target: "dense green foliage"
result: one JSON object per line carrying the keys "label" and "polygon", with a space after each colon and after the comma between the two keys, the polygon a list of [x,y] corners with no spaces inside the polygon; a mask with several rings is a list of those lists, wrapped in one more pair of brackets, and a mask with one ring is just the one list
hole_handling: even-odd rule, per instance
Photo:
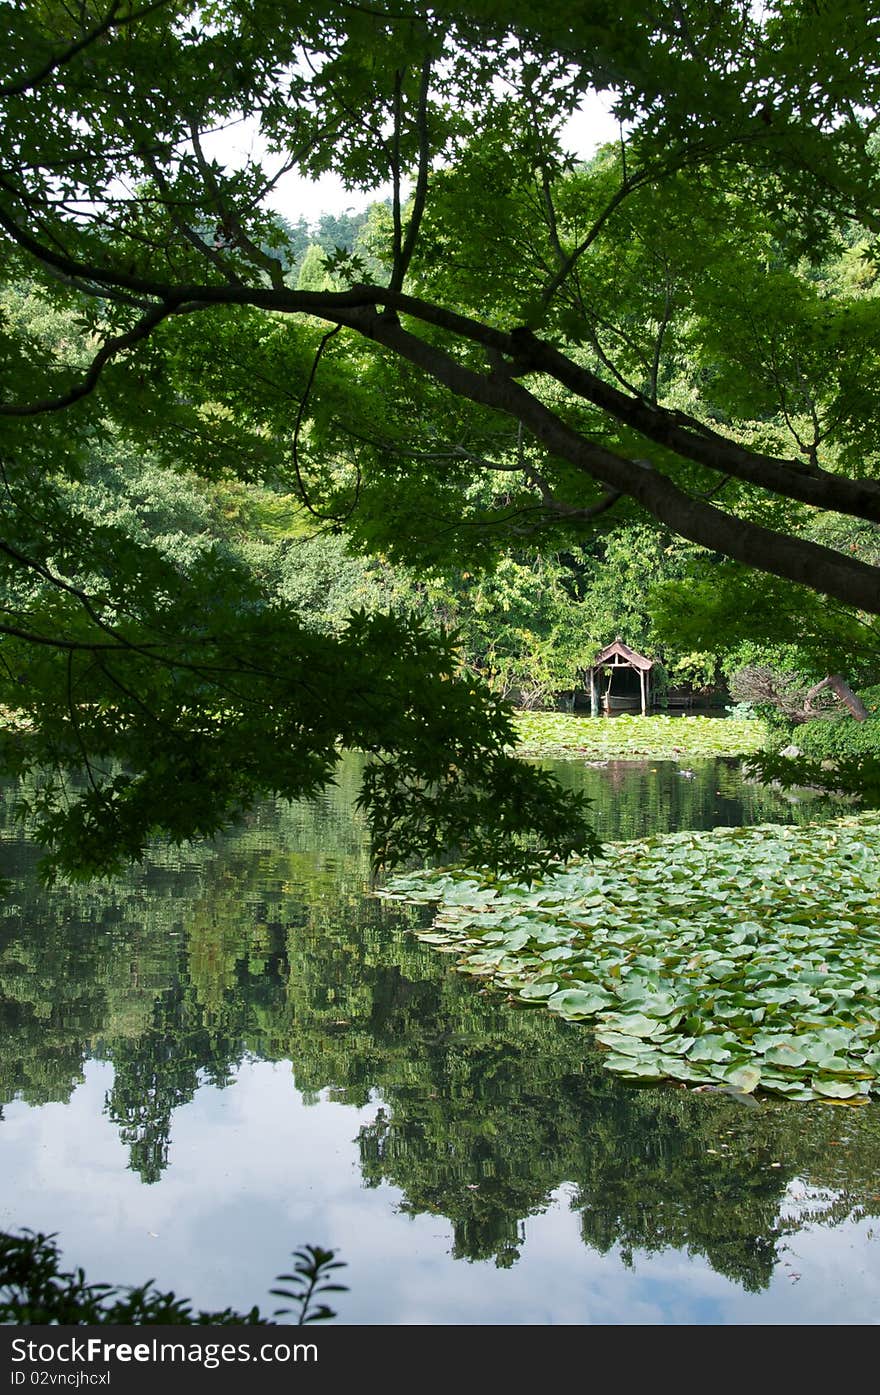
{"label": "dense green foliage", "polygon": [[[768,748],[757,753],[753,764],[755,771],[764,780],[776,782],[787,790],[796,785],[811,787],[816,790],[836,792],[875,806],[880,802],[880,721],[877,716],[880,691],[876,686],[864,688],[856,695],[864,710],[857,721],[839,702],[827,696],[823,706],[805,721],[801,699],[806,684],[802,673],[771,671],[776,694],[781,690],[781,707],[778,695],[775,702],[758,705],[770,732]],[[792,717],[791,712],[798,704],[802,709]]]}
{"label": "dense green foliage", "polygon": [[846,716],[836,716],[832,719],[820,720],[801,726],[796,735],[799,746],[808,755],[826,757],[880,755],[880,687],[862,690],[860,696],[868,708],[869,716],[862,722],[849,721]]}
{"label": "dense green foliage", "polygon": [[[213,834],[266,790],[292,798],[315,793],[331,779],[342,746],[360,746],[378,757],[365,773],[361,799],[372,816],[378,862],[447,850],[466,840],[484,860],[512,856],[524,870],[545,860],[541,849],[570,850],[594,845],[579,802],[563,798],[543,773],[530,771],[502,751],[514,740],[509,715],[499,702],[459,678],[455,645],[412,614],[405,624],[375,608],[340,611],[324,596],[335,624],[317,624],[308,592],[308,543],[297,540],[268,558],[250,555],[241,540],[200,536],[195,525],[219,503],[182,486],[174,494],[161,489],[148,469],[120,481],[118,463],[108,478],[43,490],[20,523],[18,541],[29,557],[25,578],[16,584],[30,629],[4,636],[6,703],[13,716],[4,744],[7,769],[46,771],[30,808],[41,815],[41,839],[58,850],[54,865],[69,874],[107,873],[140,854],[149,831],[160,826],[175,840]],[[62,581],[57,549],[86,539],[91,573]],[[37,641],[52,626],[64,628],[64,640]],[[72,785],[67,772],[80,769],[86,783]],[[516,849],[521,836],[539,847]],[[190,610],[194,594],[202,599],[197,615]]]}
{"label": "dense green foliage", "polygon": [[[876,379],[878,226],[876,16],[853,0],[673,4],[502,6],[484,0],[366,7],[315,3],[89,0],[75,11],[49,0],[2,7],[8,35],[0,64],[0,227],[3,537],[0,703],[29,739],[14,741],[13,768],[54,769],[39,803],[45,841],[63,871],[106,871],[137,855],[154,829],[178,839],[214,832],[268,791],[298,798],[331,779],[341,745],[358,745],[373,756],[363,790],[381,861],[463,847],[471,857],[527,869],[529,842],[562,855],[593,846],[582,809],[503,754],[510,718],[423,621],[432,608],[462,627],[472,669],[535,702],[570,684],[571,667],[623,609],[632,643],[654,634],[640,591],[647,580],[687,586],[686,571],[721,558],[772,576],[773,601],[750,614],[795,613],[809,643],[818,625],[841,670],[849,636],[875,661],[880,590],[875,554],[855,538],[880,520]],[[421,605],[338,622],[337,597],[314,627],[301,621],[314,554],[194,544],[187,528],[162,536],[135,520],[95,506],[96,479],[143,459],[150,471],[296,495],[314,527],[416,570]],[[313,178],[332,171],[374,207],[311,227],[279,219],[268,203],[286,168]],[[612,92],[622,140],[587,163],[571,153],[564,121],[594,89]],[[670,637],[668,650],[704,682],[718,645]],[[234,157],[216,133],[244,121],[252,154]],[[810,593],[833,599],[836,629],[826,626]]]}

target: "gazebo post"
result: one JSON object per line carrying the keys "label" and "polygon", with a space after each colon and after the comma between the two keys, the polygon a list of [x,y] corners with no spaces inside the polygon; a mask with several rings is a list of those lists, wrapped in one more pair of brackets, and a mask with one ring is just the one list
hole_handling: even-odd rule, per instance
{"label": "gazebo post", "polygon": [[599,717],[599,698],[597,678],[595,667],[590,667],[590,695],[591,717]]}
{"label": "gazebo post", "polygon": [[640,669],[639,672],[641,700],[641,712],[643,716],[647,714],[647,705],[646,676],[645,671]]}

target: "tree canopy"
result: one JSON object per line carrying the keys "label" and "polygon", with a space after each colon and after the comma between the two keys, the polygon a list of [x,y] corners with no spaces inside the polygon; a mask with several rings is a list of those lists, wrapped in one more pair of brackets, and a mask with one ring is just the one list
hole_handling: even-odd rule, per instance
{"label": "tree canopy", "polygon": [[[361,4],[32,0],[2,7],[8,38],[0,63],[0,230],[4,596],[0,701],[17,726],[16,762],[81,772],[81,787],[47,779],[39,800],[45,836],[66,871],[113,869],[160,826],[177,838],[213,831],[263,792],[308,795],[331,777],[341,744],[372,754],[363,790],[381,860],[464,846],[474,858],[534,868],[534,852],[509,853],[518,838],[559,854],[594,846],[582,808],[502,750],[512,735],[505,708],[457,669],[454,645],[405,616],[354,616],[341,634],[316,634],[221,548],[182,563],[116,522],[97,524],[77,503],[99,453],[133,452],[166,469],[297,489],[317,531],[346,529],[356,546],[416,564],[484,565],[511,539],[556,549],[620,522],[655,523],[735,567],[772,575],[789,597],[815,592],[876,644],[880,570],[827,521],[879,522],[876,239],[880,224],[878,15],[857,0],[779,0],[765,6],[704,0],[613,6],[602,0],[535,7],[484,0]],[[329,171],[376,202],[352,249],[349,224],[322,227],[325,261],[297,279],[303,229],[278,219],[267,202],[288,170],[313,178]],[[569,150],[565,123],[593,91],[611,93],[621,140],[585,163]],[[228,156],[223,133],[244,121],[254,153]]]}

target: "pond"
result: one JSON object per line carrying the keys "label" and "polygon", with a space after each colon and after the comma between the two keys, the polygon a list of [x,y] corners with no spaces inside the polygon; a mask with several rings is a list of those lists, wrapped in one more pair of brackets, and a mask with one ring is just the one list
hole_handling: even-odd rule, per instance
{"label": "pond", "polygon": [[[880,1308],[880,1107],[740,1101],[672,1086],[641,1089],[610,1077],[583,1027],[515,1006],[481,989],[408,932],[428,919],[425,909],[381,903],[371,895],[364,827],[352,811],[359,763],[351,757],[328,795],[312,806],[262,806],[238,834],[188,853],[157,847],[142,868],[111,884],[40,889],[33,872],[37,852],[5,821],[3,871],[18,878],[0,929],[1,1228],[57,1231],[65,1259],[93,1279],[135,1284],[149,1277],[206,1307],[276,1306],[268,1291],[294,1247],[306,1241],[339,1248],[347,1266],[336,1308],[347,1323],[873,1323]],[[553,766],[566,784],[587,790],[606,840],[680,828],[807,820],[810,809],[743,783],[736,762],[645,762],[594,767],[571,761]]]}

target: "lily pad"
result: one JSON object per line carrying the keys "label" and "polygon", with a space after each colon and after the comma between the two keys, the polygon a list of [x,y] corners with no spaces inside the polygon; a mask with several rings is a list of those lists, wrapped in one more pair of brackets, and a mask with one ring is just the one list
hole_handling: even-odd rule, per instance
{"label": "lily pad", "polygon": [[[636,1077],[718,1082],[723,1088],[767,1090],[791,1099],[856,1100],[880,1089],[880,816],[876,811],[816,825],[684,832],[608,846],[600,863],[573,861],[537,886],[492,881],[464,869],[412,874],[392,883],[388,895],[441,904],[426,943],[459,955],[456,967],[574,1021],[592,1019],[598,1044],[609,1053],[609,1068]],[[730,1078],[744,1070],[739,1087]]]}
{"label": "lily pad", "polygon": [[722,1037],[708,1034],[697,1039],[687,1053],[689,1058],[693,1061],[726,1062],[731,1059],[732,1053]]}
{"label": "lily pad", "polygon": [[641,1013],[635,1012],[630,1014],[616,1013],[606,1013],[604,1019],[611,1028],[620,1033],[637,1037],[652,1037],[664,1031],[663,1023],[656,1019],[652,1019]]}
{"label": "lily pad", "polygon": [[567,989],[549,996],[547,1005],[554,1011],[568,1018],[594,1016],[607,1007],[609,1000],[608,995],[577,989]]}
{"label": "lily pad", "polygon": [[746,1065],[739,1067],[728,1072],[725,1077],[728,1083],[735,1088],[746,1093],[752,1093],[761,1080],[761,1072],[758,1067]]}
{"label": "lily pad", "polygon": [[861,1087],[854,1082],[848,1082],[813,1078],[811,1085],[814,1094],[832,1099],[848,1099],[857,1097],[865,1093]]}
{"label": "lily pad", "polygon": [[520,997],[531,1000],[538,1000],[548,998],[558,991],[558,984],[555,980],[548,982],[535,982],[525,985],[520,991]]}
{"label": "lily pad", "polygon": [[764,1061],[772,1065],[796,1067],[804,1065],[808,1059],[806,1053],[794,1046],[783,1043],[772,1047],[764,1052]]}

